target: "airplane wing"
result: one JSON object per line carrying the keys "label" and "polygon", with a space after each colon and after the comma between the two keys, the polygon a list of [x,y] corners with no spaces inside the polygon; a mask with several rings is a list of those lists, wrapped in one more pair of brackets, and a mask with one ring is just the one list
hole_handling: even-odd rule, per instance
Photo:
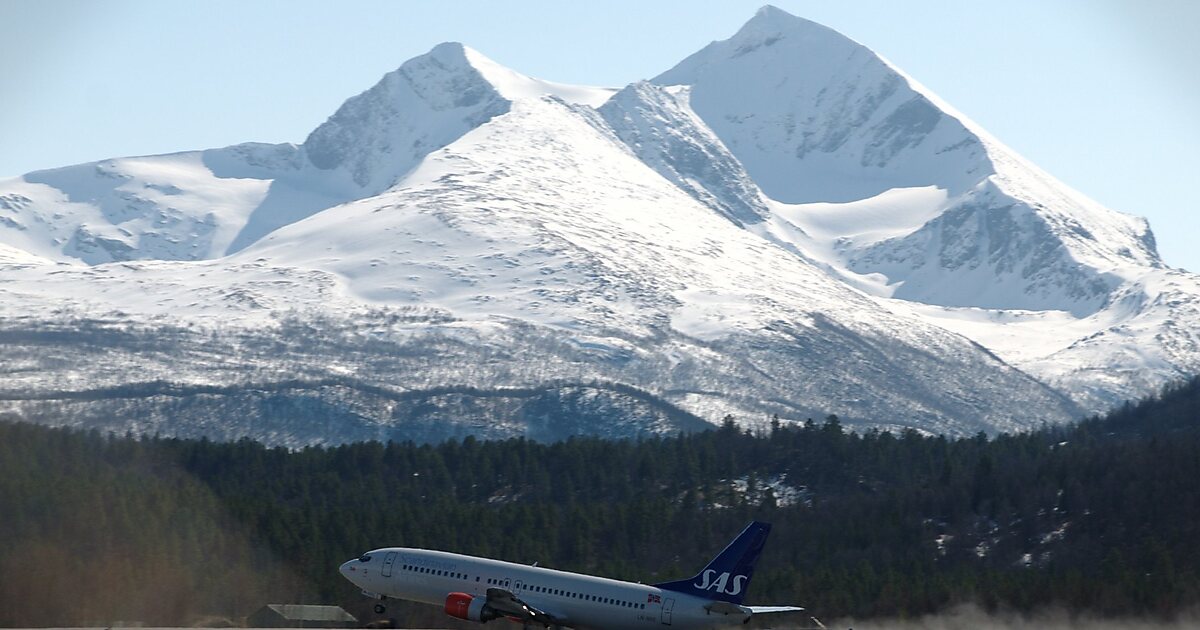
{"label": "airplane wing", "polygon": [[507,616],[516,618],[526,621],[532,621],[546,625],[561,625],[565,624],[565,619],[534,607],[520,599],[507,589],[497,588],[488,588],[486,592],[487,605],[493,609]]}

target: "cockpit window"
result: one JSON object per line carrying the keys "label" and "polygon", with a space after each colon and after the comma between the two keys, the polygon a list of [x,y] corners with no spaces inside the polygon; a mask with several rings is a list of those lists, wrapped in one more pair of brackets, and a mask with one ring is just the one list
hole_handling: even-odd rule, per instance
{"label": "cockpit window", "polygon": [[371,556],[368,554],[363,554],[359,559],[359,561],[365,563],[365,562],[369,562],[371,560]]}

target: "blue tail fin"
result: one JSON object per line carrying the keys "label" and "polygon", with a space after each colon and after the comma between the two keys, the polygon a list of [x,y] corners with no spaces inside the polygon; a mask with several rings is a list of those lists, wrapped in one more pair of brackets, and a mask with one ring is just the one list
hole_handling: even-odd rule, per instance
{"label": "blue tail fin", "polygon": [[752,577],[754,568],[764,546],[771,527],[770,524],[754,521],[699,573],[690,579],[657,584],[653,585],[662,589],[688,594],[703,598],[741,604]]}

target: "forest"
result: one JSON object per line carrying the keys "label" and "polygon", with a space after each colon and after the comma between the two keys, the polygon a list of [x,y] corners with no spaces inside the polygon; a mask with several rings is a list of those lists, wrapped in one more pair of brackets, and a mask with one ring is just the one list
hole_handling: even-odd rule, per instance
{"label": "forest", "polygon": [[[748,603],[803,604],[819,617],[913,617],[969,602],[988,610],[1033,611],[1052,606],[1102,616],[1168,617],[1200,603],[1200,378],[1099,417],[1025,433],[955,439],[917,433],[849,432],[833,416],[801,423],[772,422],[759,432],[741,431],[730,417],[715,430],[636,440],[572,438],[557,442],[453,440],[435,444],[363,442],[328,448],[274,449],[249,440],[233,442],[106,434],[0,421],[0,626],[74,626],[136,621],[151,625],[186,625],[241,618],[268,602],[341,604],[365,622],[374,619],[369,602],[335,570],[340,563],[374,547],[426,547],[646,582],[691,576],[752,518],[773,522],[774,529],[749,590]],[[393,605],[388,613],[421,627],[458,627],[433,606]]]}

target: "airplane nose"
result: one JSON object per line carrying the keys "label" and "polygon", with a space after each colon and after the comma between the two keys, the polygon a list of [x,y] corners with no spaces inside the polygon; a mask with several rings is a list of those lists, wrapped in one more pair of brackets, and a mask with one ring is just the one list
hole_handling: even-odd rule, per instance
{"label": "airplane nose", "polygon": [[339,572],[346,578],[353,582],[357,576],[357,566],[359,560],[355,559],[343,563],[339,568]]}

